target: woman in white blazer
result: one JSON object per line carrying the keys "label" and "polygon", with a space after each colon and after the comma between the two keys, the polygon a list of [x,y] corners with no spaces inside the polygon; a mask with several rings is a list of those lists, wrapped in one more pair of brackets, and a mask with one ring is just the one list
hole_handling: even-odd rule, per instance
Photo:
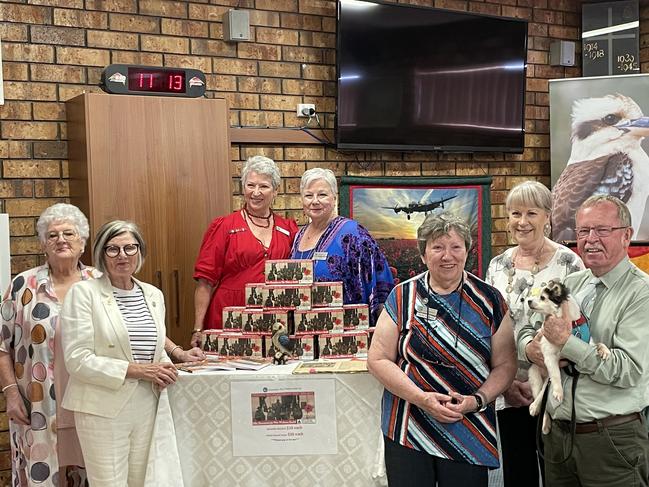
{"label": "woman in white blazer", "polygon": [[176,381],[177,372],[164,350],[165,338],[165,307],[162,292],[151,285],[138,281],[133,276],[141,267],[147,251],[139,229],[133,222],[113,221],[103,225],[96,235],[93,253],[96,267],[104,273],[103,278],[78,283],[70,289],[61,313],[61,332],[65,363],[70,376],[62,407],[73,411],[90,484],[94,487],[139,487],[144,485],[158,403],[159,391]]}

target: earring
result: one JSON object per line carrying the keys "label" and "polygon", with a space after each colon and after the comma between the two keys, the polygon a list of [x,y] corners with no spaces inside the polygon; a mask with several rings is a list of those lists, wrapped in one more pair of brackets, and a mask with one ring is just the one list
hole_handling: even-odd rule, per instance
{"label": "earring", "polygon": [[550,223],[546,223],[544,226],[544,235],[547,237],[549,237],[551,233],[551,227]]}

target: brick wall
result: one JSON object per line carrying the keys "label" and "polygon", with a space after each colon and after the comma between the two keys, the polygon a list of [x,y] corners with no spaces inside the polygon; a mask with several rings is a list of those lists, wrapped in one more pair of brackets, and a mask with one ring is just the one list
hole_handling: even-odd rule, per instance
{"label": "brick wall", "polygon": [[[3,0],[0,11],[5,103],[0,109],[0,160],[3,168],[0,180],[0,210],[10,214],[12,267],[14,273],[36,265],[40,260],[34,220],[46,206],[68,197],[68,182],[65,101],[85,91],[99,91],[97,85],[102,67],[111,63],[130,63],[201,68],[207,75],[208,96],[224,96],[230,101],[232,125],[280,127],[297,127],[303,122],[295,117],[295,107],[298,102],[316,103],[324,126],[332,128],[335,103],[335,0],[32,0],[27,4],[20,0]],[[276,207],[302,221],[298,192],[299,178],[308,167],[321,166],[331,168],[337,175],[442,176],[492,175],[494,179],[492,195],[493,249],[497,253],[507,246],[503,202],[507,189],[521,180],[535,178],[549,185],[549,130],[548,79],[579,76],[581,69],[548,66],[550,39],[578,40],[581,0],[411,0],[406,3],[529,19],[529,37],[525,152],[519,156],[496,153],[445,155],[430,153],[360,152],[343,154],[322,146],[232,146],[232,157],[236,175],[243,160],[253,154],[264,153],[280,163],[285,179]],[[222,40],[221,15],[233,6],[250,11],[252,42],[228,43]],[[6,415],[0,414],[0,472],[0,486],[6,481],[9,463]],[[643,72],[649,65],[649,46],[642,50]],[[649,20],[649,6],[642,0],[642,17]],[[643,33],[649,29],[649,22],[643,22]],[[645,33],[641,45],[649,44]],[[4,408],[4,399],[0,394],[0,408]]]}

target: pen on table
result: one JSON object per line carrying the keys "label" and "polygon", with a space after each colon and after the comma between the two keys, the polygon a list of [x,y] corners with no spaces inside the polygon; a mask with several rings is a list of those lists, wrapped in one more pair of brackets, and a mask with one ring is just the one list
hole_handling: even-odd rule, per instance
{"label": "pen on table", "polygon": [[183,367],[177,367],[178,370],[190,373],[192,373],[194,372],[190,369]]}

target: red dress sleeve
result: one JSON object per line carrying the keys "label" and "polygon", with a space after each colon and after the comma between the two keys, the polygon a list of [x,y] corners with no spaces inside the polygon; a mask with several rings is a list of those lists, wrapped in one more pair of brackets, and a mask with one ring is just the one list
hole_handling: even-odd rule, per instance
{"label": "red dress sleeve", "polygon": [[228,237],[228,226],[226,222],[227,217],[217,217],[211,223],[204,235],[203,239],[195,265],[194,275],[194,279],[204,279],[209,282],[211,286],[216,286],[222,278],[223,269],[227,247]]}

